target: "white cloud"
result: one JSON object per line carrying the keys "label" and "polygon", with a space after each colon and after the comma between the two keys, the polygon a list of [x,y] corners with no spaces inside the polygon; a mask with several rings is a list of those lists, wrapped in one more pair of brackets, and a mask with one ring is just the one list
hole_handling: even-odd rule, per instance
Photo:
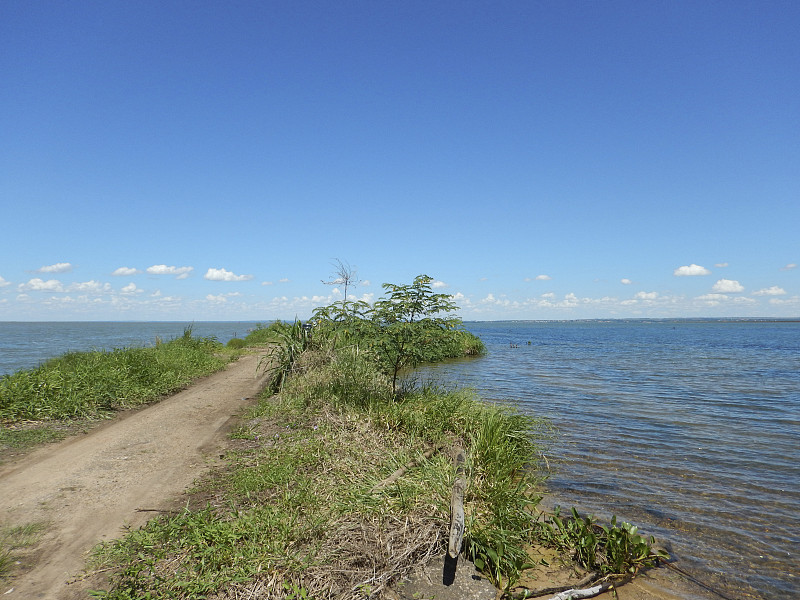
{"label": "white cloud", "polygon": [[787,306],[796,308],[800,308],[800,296],[795,296],[788,298],[770,298],[768,302],[773,305]]}
{"label": "white cloud", "polygon": [[630,279],[627,278],[623,278],[619,281],[623,284],[625,285],[629,285],[633,283],[632,282]]}
{"label": "white cloud", "polygon": [[362,280],[360,283],[361,286],[371,286],[371,281],[369,280]]}
{"label": "white cloud", "polygon": [[11,282],[6,281],[1,275],[0,278],[0,288],[10,285],[11,285]]}
{"label": "white cloud", "polygon": [[797,264],[795,263],[790,263],[786,265],[780,270],[786,271],[795,269],[797,266]]}
{"label": "white cloud", "polygon": [[218,269],[214,268],[209,268],[207,272],[204,276],[205,280],[216,281],[225,281],[229,282],[246,281],[253,279],[253,275],[237,275],[223,268]]}
{"label": "white cloud", "polygon": [[141,271],[135,268],[125,267],[121,267],[112,272],[112,276],[131,276],[136,275],[141,273]]}
{"label": "white cloud", "polygon": [[782,295],[787,294],[785,290],[777,286],[771,286],[773,287],[763,289],[753,292],[753,295],[760,296],[771,296]]}
{"label": "white cloud", "polygon": [[537,281],[548,281],[552,279],[553,278],[545,274],[541,274],[533,278],[528,277],[524,278],[525,283],[526,282]]}
{"label": "white cloud", "polygon": [[725,262],[721,263],[717,263],[716,262],[715,267],[720,268],[725,268],[729,266],[729,263]]}
{"label": "white cloud", "polygon": [[73,267],[71,263],[65,262],[67,263],[57,263],[52,265],[40,267],[36,272],[43,273],[64,273],[72,271]]}
{"label": "white cloud", "polygon": [[444,281],[436,280],[431,283],[432,288],[436,289],[443,288],[447,287],[447,285]]}
{"label": "white cloud", "polygon": [[212,295],[210,294],[206,296],[206,300],[215,303],[226,303],[228,298],[242,295],[238,292],[233,292],[231,293],[222,294],[216,295]]}
{"label": "white cloud", "polygon": [[278,280],[278,283],[288,283],[290,280],[287,278],[282,278]]}
{"label": "white cloud", "polygon": [[83,292],[99,294],[100,293],[110,292],[112,288],[109,283],[103,283],[92,280],[85,282],[77,282],[69,285],[66,291],[73,292]]}
{"label": "white cloud", "polygon": [[65,291],[61,282],[53,279],[46,281],[39,278],[33,278],[25,284],[20,284],[18,289],[21,291],[41,291],[62,292]]}
{"label": "white cloud", "polygon": [[711,293],[700,296],[695,299],[708,303],[711,305],[717,305],[721,302],[728,300],[730,298],[724,294]]}
{"label": "white cloud", "polygon": [[190,266],[177,267],[175,266],[169,266],[163,264],[159,265],[154,265],[146,269],[149,274],[162,275],[175,275],[177,279],[186,279],[193,270],[194,268]]}
{"label": "white cloud", "polygon": [[634,297],[639,300],[653,300],[657,299],[659,294],[656,291],[650,292],[641,291],[636,293]]}
{"label": "white cloud", "polygon": [[274,282],[270,281],[263,281],[261,285],[265,286],[269,286],[274,285]]}
{"label": "white cloud", "polygon": [[692,264],[687,266],[682,266],[674,270],[673,275],[678,276],[697,276],[708,275],[712,272],[700,265]]}
{"label": "white cloud", "polygon": [[727,293],[736,293],[744,291],[745,288],[736,280],[721,279],[716,282],[712,288],[712,291],[715,292],[724,294]]}
{"label": "white cloud", "polygon": [[121,288],[121,292],[124,294],[132,294],[144,292],[137,287],[135,283],[132,282],[127,285]]}

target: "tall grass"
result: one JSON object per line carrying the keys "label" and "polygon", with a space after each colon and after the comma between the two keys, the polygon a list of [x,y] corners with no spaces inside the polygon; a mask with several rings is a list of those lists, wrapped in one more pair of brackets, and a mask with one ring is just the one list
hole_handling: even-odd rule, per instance
{"label": "tall grass", "polygon": [[21,371],[0,377],[0,421],[9,422],[28,420],[36,421],[93,417],[126,407],[148,402],[181,389],[198,377],[219,370],[228,362],[221,354],[222,346],[214,338],[193,338],[189,328],[182,337],[152,347],[117,349],[109,351],[73,352],[51,360],[34,369]]}

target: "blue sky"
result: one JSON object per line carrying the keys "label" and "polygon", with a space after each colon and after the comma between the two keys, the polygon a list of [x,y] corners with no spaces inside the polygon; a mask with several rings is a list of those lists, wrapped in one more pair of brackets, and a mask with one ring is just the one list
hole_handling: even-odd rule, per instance
{"label": "blue sky", "polygon": [[338,258],[355,268],[362,283],[354,293],[368,301],[380,295],[383,282],[406,283],[422,272],[436,278],[438,291],[454,294],[465,320],[736,316],[800,317],[800,17],[800,2],[618,2],[350,2],[153,2],[75,2],[4,0],[0,5],[0,320],[260,320],[304,318],[316,307],[341,298],[341,290],[325,285]]}

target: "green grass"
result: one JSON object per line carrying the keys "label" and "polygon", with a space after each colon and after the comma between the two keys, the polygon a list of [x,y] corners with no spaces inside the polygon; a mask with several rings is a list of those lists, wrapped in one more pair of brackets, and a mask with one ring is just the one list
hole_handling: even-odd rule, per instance
{"label": "green grass", "polygon": [[69,430],[65,429],[59,429],[48,425],[36,424],[38,425],[26,426],[15,428],[10,426],[0,427],[0,452],[11,451],[24,451],[44,444],[61,440],[69,435]]}
{"label": "green grass", "polygon": [[12,572],[15,563],[21,552],[37,543],[40,537],[46,528],[46,523],[29,523],[20,526],[0,528],[0,579],[9,576]]}
{"label": "green grass", "polygon": [[285,332],[289,325],[281,321],[275,321],[269,324],[258,323],[254,329],[244,338],[245,346],[259,346],[273,343],[279,340],[281,334]]}
{"label": "green grass", "polygon": [[222,345],[210,338],[194,338],[188,329],[184,336],[154,347],[117,349],[111,351],[75,352],[53,359],[34,369],[21,371],[0,377],[0,422],[65,420],[99,417],[119,409],[152,401],[186,387],[192,380],[220,369],[235,355],[230,352],[224,355]]}

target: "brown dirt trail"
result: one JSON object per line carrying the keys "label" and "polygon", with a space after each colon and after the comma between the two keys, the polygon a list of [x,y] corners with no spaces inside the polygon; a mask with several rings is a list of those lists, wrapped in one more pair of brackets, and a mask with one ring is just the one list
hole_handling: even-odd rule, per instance
{"label": "brown dirt trail", "polygon": [[2,598],[25,600],[39,598],[62,600],[87,597],[80,583],[68,584],[81,574],[87,551],[101,541],[120,537],[125,526],[138,527],[154,516],[153,510],[170,509],[181,493],[217,461],[230,425],[245,405],[263,389],[267,377],[258,368],[260,357],[252,354],[244,356],[220,372],[198,381],[189,388],[154,405],[125,415],[82,436],[43,448],[16,462],[0,467],[0,524],[7,526],[46,522],[47,529],[35,551],[35,561],[0,590]]}

